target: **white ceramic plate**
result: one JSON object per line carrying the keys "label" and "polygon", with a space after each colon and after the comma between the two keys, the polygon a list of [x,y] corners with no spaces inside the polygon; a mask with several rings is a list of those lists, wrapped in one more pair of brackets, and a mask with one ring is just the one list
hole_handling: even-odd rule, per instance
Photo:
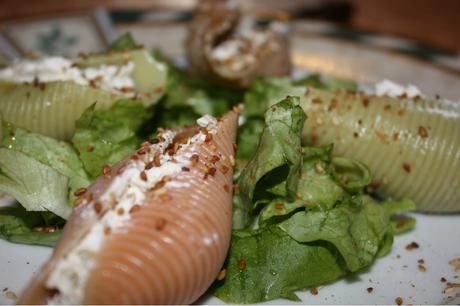
{"label": "white ceramic plate", "polygon": [[[304,304],[394,304],[397,297],[401,297],[405,304],[460,304],[460,288],[444,291],[447,282],[440,282],[443,277],[449,282],[460,283],[460,273],[455,271],[455,267],[449,264],[450,259],[460,258],[460,215],[436,215],[414,214],[417,221],[415,230],[396,237],[391,253],[380,259],[366,271],[320,288],[317,296],[307,292],[298,293]],[[417,85],[429,94],[439,93],[447,98],[456,99],[460,97],[460,80],[458,76],[435,66],[382,50],[321,37],[309,37],[297,31],[293,36],[293,59],[297,67],[314,71],[355,79],[365,83],[372,82],[387,78],[403,83],[412,83]],[[14,244],[0,240],[0,304],[13,304],[16,300],[10,299],[12,291],[18,295],[33,275],[51,254],[51,248]],[[132,31],[139,41],[150,47],[154,46],[163,48],[168,54],[175,56],[181,54],[181,42],[184,36],[183,25],[165,23],[161,25],[148,23],[119,29]],[[221,301],[209,295],[205,295],[196,303],[211,304],[221,304]],[[421,247],[409,251],[404,247],[414,241]],[[274,300],[269,304],[288,304],[288,300]],[[423,260],[426,271],[421,271],[418,260]],[[369,294],[367,288],[374,288]]]}

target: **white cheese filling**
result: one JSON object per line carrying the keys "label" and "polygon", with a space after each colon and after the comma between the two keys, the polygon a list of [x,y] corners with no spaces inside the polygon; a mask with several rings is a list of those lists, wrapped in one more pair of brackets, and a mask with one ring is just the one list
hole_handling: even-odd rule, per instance
{"label": "white cheese filling", "polygon": [[[163,179],[167,175],[172,177],[181,172],[182,166],[189,165],[194,146],[204,142],[207,137],[200,131],[178,150],[174,156],[167,154],[161,154],[161,166],[146,170],[144,160],[130,160],[122,173],[114,179],[108,188],[98,200],[102,203],[109,203],[114,197],[118,202],[116,207],[106,212],[102,218],[92,226],[88,234],[65,256],[57,262],[46,283],[48,289],[57,289],[58,293],[48,300],[48,304],[82,304],[85,286],[95,262],[95,258],[102,247],[106,229],[110,228],[112,233],[123,227],[124,223],[129,222],[130,216],[129,211],[136,205],[143,205],[147,190]],[[162,152],[172,143],[176,133],[172,131],[166,131],[161,135],[165,140],[150,147],[155,151]],[[215,134],[217,130],[217,120],[210,116],[205,116],[197,120],[199,125],[208,129],[208,133]],[[166,188],[179,188],[189,185],[185,183],[181,183],[173,180],[165,183]],[[95,214],[94,208],[90,204],[84,213]],[[144,170],[148,180],[142,180],[140,174]],[[121,207],[125,213],[121,214],[117,212]],[[183,150],[192,146],[192,150]],[[206,241],[207,245],[213,241]],[[212,236],[212,240],[218,239]],[[172,163],[173,158],[177,161]]]}
{"label": "white cheese filling", "polygon": [[413,98],[417,96],[423,97],[424,96],[418,88],[417,86],[410,84],[408,86],[404,86],[385,79],[375,85],[375,94],[378,96],[385,96],[398,97],[404,95],[410,98]]}
{"label": "white cheese filling", "polygon": [[43,83],[57,81],[71,81],[79,85],[89,86],[90,85],[109,91],[128,96],[135,96],[134,90],[126,91],[127,88],[133,89],[135,85],[131,75],[134,69],[134,62],[129,62],[123,66],[109,65],[101,65],[97,67],[79,68],[75,66],[73,62],[65,58],[55,56],[53,57],[48,57],[37,60],[18,60],[8,67],[0,70],[0,80],[9,81],[17,83],[32,82],[36,80]]}

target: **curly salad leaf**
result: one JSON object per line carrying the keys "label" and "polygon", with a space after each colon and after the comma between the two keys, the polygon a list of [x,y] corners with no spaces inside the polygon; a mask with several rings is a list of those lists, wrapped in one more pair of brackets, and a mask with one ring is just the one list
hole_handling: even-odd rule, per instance
{"label": "curly salad leaf", "polygon": [[229,255],[226,264],[226,278],[215,283],[213,290],[216,296],[229,303],[256,303],[279,298],[298,300],[294,292],[333,281],[349,273],[359,271],[372,264],[375,259],[389,252],[393,240],[395,215],[415,209],[411,200],[389,201],[380,204],[364,192],[371,181],[371,174],[368,168],[358,161],[332,156],[333,146],[318,148],[300,146],[301,129],[306,118],[295,97],[288,97],[266,110],[265,125],[255,154],[239,177],[239,192],[235,207],[234,223],[243,227],[234,231]]}

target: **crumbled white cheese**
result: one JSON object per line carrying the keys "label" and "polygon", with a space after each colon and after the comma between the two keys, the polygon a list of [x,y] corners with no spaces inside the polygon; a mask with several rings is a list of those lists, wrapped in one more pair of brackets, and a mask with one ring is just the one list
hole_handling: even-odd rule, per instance
{"label": "crumbled white cheese", "polygon": [[406,87],[386,79],[380,82],[375,85],[375,94],[378,96],[385,96],[398,97],[406,94],[408,98],[413,98],[417,96],[423,97],[421,91],[414,85],[410,84]]}
{"label": "crumbled white cheese", "polygon": [[[119,176],[115,177],[108,188],[101,196],[99,200],[102,203],[109,203],[113,197],[118,201],[116,207],[106,212],[99,221],[94,224],[87,235],[65,257],[58,261],[47,281],[46,286],[51,289],[57,289],[58,293],[48,300],[48,304],[81,304],[84,296],[84,289],[92,268],[95,264],[94,259],[102,247],[106,228],[114,232],[121,228],[130,218],[129,212],[134,205],[143,205],[146,191],[167,175],[174,176],[181,172],[182,166],[190,164],[190,157],[193,153],[185,152],[185,149],[205,140],[206,135],[200,132],[189,139],[187,143],[180,147],[175,156],[165,154],[161,155],[161,166],[145,170],[145,161],[137,160],[130,160],[127,164],[125,169]],[[176,133],[168,129],[160,135],[166,140],[150,147],[155,151],[163,151],[172,143]],[[204,116],[199,119],[202,127],[207,127],[208,133],[217,133],[217,119],[211,116]],[[165,183],[166,188],[182,188],[191,185],[185,182],[178,182],[173,180]],[[212,240],[205,242],[211,244],[219,238],[217,234],[212,234]],[[148,180],[142,180],[140,174],[144,170]],[[93,209],[88,208],[86,213],[95,213]],[[117,212],[121,207],[124,211],[123,215]],[[172,244],[172,240],[166,242]],[[177,162],[172,161],[173,157]]]}
{"label": "crumbled white cheese", "polygon": [[197,119],[197,121],[196,121],[199,126],[205,128],[212,128],[216,127],[218,122],[216,118],[212,116],[208,115],[205,115]]}
{"label": "crumbled white cheese", "polygon": [[81,69],[75,66],[72,61],[62,57],[52,56],[54,57],[47,57],[37,60],[18,60],[8,67],[0,70],[0,80],[10,81],[15,83],[32,82],[36,80],[43,83],[57,81],[71,81],[77,84],[87,86],[91,84],[104,90],[123,94],[127,96],[135,95],[134,91],[128,92],[120,91],[125,88],[134,88],[135,84],[131,76],[135,65],[131,62],[121,66],[111,65],[101,65],[98,67],[92,67]]}

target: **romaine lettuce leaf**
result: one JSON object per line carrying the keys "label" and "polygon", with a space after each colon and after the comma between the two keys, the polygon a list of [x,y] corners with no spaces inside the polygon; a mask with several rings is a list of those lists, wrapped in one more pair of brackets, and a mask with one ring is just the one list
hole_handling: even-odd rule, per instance
{"label": "romaine lettuce leaf", "polygon": [[110,51],[123,51],[135,49],[139,47],[135,40],[130,32],[126,32],[118,37],[115,41],[113,41],[110,47]]}
{"label": "romaine lettuce leaf", "polygon": [[330,248],[327,243],[322,242],[306,243],[298,243],[277,226],[272,226],[257,230],[241,230],[233,232],[230,254],[226,267],[226,277],[222,280],[215,283],[212,289],[215,295],[227,303],[236,304],[251,304],[278,298],[284,298],[296,301],[300,301],[294,292],[303,289],[330,282],[346,274],[346,272],[340,260],[340,256],[334,248]]}
{"label": "romaine lettuce leaf", "polygon": [[80,158],[91,180],[99,176],[104,165],[111,165],[117,162],[129,154],[137,148],[141,141],[137,134],[142,125],[152,114],[145,110],[141,101],[126,99],[120,99],[108,110],[95,110],[94,105],[86,110],[76,123],[76,131],[71,141],[77,150]]}
{"label": "romaine lettuce leaf", "polygon": [[77,189],[82,187],[86,187],[90,182],[76,151],[69,143],[62,141],[36,133],[29,132],[21,128],[16,127],[8,123],[3,123],[3,143],[5,147],[21,152],[41,163],[50,167],[68,178],[69,184],[69,201],[71,202],[74,198],[73,192]]}
{"label": "romaine lettuce leaf", "polygon": [[[18,205],[6,207],[0,207],[0,237],[15,243],[35,244],[37,245],[54,246],[59,238],[63,224],[63,220],[54,216],[50,221],[49,214],[37,212],[31,212],[27,211],[22,207]],[[46,228],[48,225],[52,230]]]}
{"label": "romaine lettuce leaf", "polygon": [[[234,105],[242,100],[242,92],[238,90],[232,90],[215,85],[202,80],[193,79],[184,71],[169,63],[168,72],[169,70],[166,88],[165,95],[157,106],[156,116],[154,120],[157,125],[163,127],[174,127],[186,124],[193,124],[197,118],[203,115],[208,114],[216,116],[221,116]],[[160,54],[156,58],[163,58]]]}
{"label": "romaine lettuce leaf", "polygon": [[394,215],[414,209],[410,201],[390,201],[380,204],[364,192],[370,183],[372,175],[365,165],[355,160],[332,156],[333,146],[314,148],[300,146],[301,130],[306,116],[296,103],[297,99],[289,97],[269,108],[265,114],[265,126],[255,155],[238,178],[239,192],[234,199],[234,225],[245,226],[233,232],[230,250],[225,267],[227,275],[212,288],[218,297],[229,303],[255,303],[278,298],[297,299],[293,291],[324,284],[349,273],[359,272],[371,264],[377,257],[385,255],[391,248],[395,230],[393,219]]}
{"label": "romaine lettuce leaf", "polygon": [[49,211],[65,219],[70,215],[72,208],[68,201],[68,178],[52,168],[21,152],[10,149],[0,148],[0,190],[9,194],[19,201],[26,210],[31,211]]}
{"label": "romaine lettuce leaf", "polygon": [[339,252],[345,261],[347,266],[348,271],[355,272],[371,264],[379,251],[380,244],[390,228],[389,216],[385,209],[372,200],[369,196],[355,196],[350,200],[345,202],[339,203],[333,208],[328,210],[311,211],[303,211],[295,214],[287,220],[279,224],[279,227],[284,230],[287,234],[300,243],[319,241],[326,241],[332,244]]}
{"label": "romaine lettuce leaf", "polygon": [[239,188],[244,210],[243,215],[244,220],[243,223],[247,223],[257,201],[270,199],[270,194],[274,195],[283,196],[289,199],[294,199],[299,178],[298,173],[300,169],[302,160],[301,151],[300,137],[302,129],[306,116],[302,109],[298,105],[298,99],[293,97],[288,97],[267,110],[265,118],[265,126],[257,150],[256,156],[248,164],[242,173],[239,180]]}

